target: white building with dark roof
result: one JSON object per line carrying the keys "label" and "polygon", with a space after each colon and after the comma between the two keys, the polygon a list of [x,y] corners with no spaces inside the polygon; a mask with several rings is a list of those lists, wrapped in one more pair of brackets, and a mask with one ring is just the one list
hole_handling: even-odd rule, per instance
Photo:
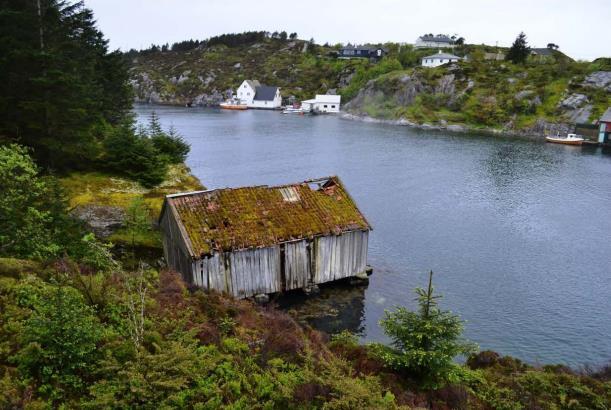
{"label": "white building with dark roof", "polygon": [[445,53],[440,50],[437,54],[426,56],[422,58],[422,67],[437,67],[448,63],[457,62],[461,60],[462,58],[453,54]]}
{"label": "white building with dark roof", "polygon": [[429,34],[421,36],[416,40],[415,44],[415,48],[451,48],[454,44],[454,40],[448,36],[440,34],[436,35]]}
{"label": "white building with dark roof", "polygon": [[243,82],[237,90],[237,97],[242,104],[246,104],[249,108],[272,109],[280,108],[282,104],[282,98],[279,87],[262,85],[258,80],[244,80]]}

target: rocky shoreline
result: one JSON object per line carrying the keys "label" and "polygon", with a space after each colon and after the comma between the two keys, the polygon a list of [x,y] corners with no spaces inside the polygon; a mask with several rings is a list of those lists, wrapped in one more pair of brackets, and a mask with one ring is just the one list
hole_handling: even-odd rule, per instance
{"label": "rocky shoreline", "polygon": [[522,130],[515,130],[501,129],[486,127],[474,127],[463,124],[441,124],[437,125],[425,123],[415,123],[404,118],[393,120],[376,118],[362,114],[358,114],[347,112],[340,113],[342,119],[389,125],[404,126],[423,130],[444,131],[459,133],[475,132],[485,134],[542,139],[547,135],[556,133],[565,134],[571,132],[573,128],[568,124],[550,123],[541,119],[537,121],[533,127]]}

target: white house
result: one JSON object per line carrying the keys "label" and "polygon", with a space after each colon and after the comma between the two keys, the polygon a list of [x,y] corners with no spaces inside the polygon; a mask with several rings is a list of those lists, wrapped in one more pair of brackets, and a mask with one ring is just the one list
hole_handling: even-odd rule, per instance
{"label": "white house", "polygon": [[462,59],[462,58],[448,53],[444,53],[440,50],[437,54],[426,56],[422,58],[422,67],[435,67],[452,62],[456,62]]}
{"label": "white house", "polygon": [[434,35],[425,35],[421,36],[417,39],[415,44],[415,48],[450,48],[454,46],[454,42],[451,38],[446,35]]}
{"label": "white house", "polygon": [[281,107],[282,101],[282,96],[278,87],[268,86],[262,85],[258,80],[244,80],[237,90],[237,97],[242,104],[246,104],[250,108],[275,109]]}
{"label": "white house", "polygon": [[317,96],[313,99],[302,101],[302,109],[307,112],[313,111],[316,112],[332,113],[336,113],[340,111],[341,95],[315,95]]}

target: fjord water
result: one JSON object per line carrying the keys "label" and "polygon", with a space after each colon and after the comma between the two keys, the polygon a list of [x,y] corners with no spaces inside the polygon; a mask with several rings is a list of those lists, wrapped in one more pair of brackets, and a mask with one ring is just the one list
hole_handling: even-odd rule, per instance
{"label": "fjord water", "polygon": [[429,270],[433,269],[436,289],[444,295],[440,306],[458,313],[467,321],[465,335],[484,349],[492,349],[534,363],[601,364],[611,359],[611,156],[594,149],[547,144],[537,140],[417,130],[405,127],[351,121],[332,116],[303,117],[263,111],[230,112],[214,109],[135,106],[135,112],[142,123],[154,109],[164,126],[172,125],[192,145],[187,164],[207,188],[289,183],[330,175],[339,175],[374,228],[370,236],[369,261],[374,269],[368,288],[325,288],[320,296],[302,301],[295,309],[304,309],[314,325],[336,329],[344,327],[357,332],[367,341],[385,341],[378,323],[385,309],[398,304],[415,308],[413,287],[426,285]]}

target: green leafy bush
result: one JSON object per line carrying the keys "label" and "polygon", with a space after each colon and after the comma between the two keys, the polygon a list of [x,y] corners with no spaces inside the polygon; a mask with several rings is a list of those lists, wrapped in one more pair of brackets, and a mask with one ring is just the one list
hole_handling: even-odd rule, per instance
{"label": "green leafy bush", "polygon": [[21,291],[33,291],[35,295],[30,295],[30,307],[33,312],[24,325],[24,330],[21,336],[22,349],[16,354],[16,361],[23,375],[35,381],[39,393],[54,402],[60,402],[68,396],[80,392],[86,385],[86,380],[91,376],[98,354],[97,345],[102,339],[103,329],[92,308],[86,305],[82,296],[76,289],[66,286],[43,285],[34,287],[28,286]]}

